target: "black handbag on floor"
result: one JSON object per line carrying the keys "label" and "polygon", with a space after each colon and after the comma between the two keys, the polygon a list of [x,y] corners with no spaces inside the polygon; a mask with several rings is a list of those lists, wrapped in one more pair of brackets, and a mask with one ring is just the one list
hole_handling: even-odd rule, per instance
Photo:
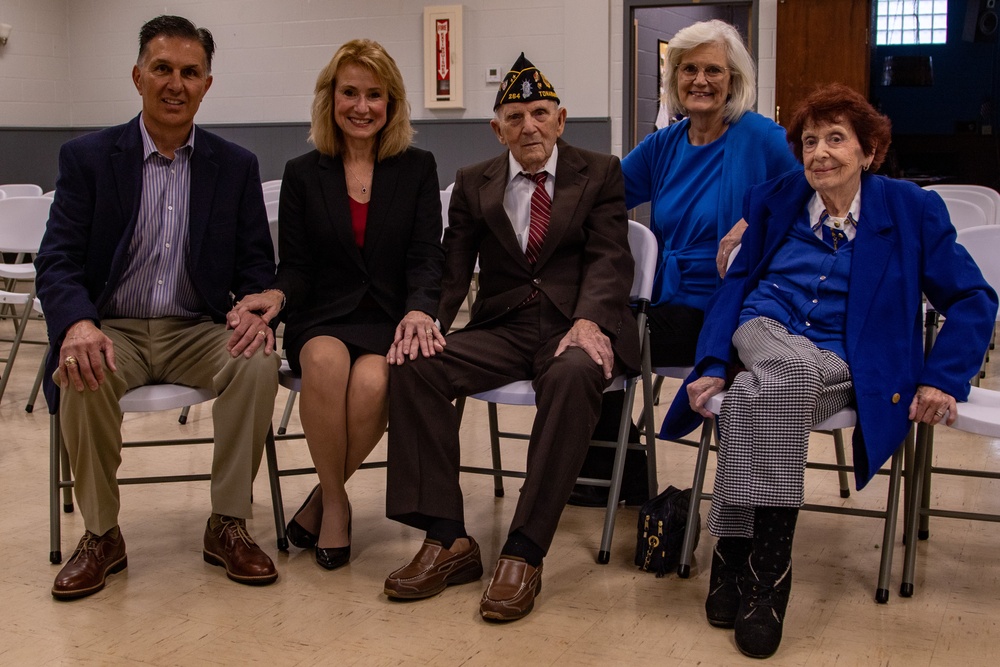
{"label": "black handbag on floor", "polygon": [[[657,577],[661,577],[678,566],[689,512],[691,489],[681,490],[669,485],[666,490],[642,505],[639,511],[635,563],[639,568],[645,571],[655,572]],[[699,529],[695,534],[695,546],[697,546],[700,530],[700,516],[696,518]]]}

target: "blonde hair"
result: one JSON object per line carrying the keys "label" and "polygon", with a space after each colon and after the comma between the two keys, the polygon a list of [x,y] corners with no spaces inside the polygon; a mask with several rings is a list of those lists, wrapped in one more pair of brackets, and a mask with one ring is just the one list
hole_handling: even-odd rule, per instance
{"label": "blonde hair", "polygon": [[756,101],[756,73],[754,63],[742,39],[733,26],[718,19],[693,24],[679,31],[669,42],[665,90],[667,106],[672,111],[688,115],[688,111],[680,101],[676,83],[676,70],[689,51],[700,46],[708,44],[720,44],[725,48],[731,76],[729,94],[725,107],[724,118],[727,123],[735,122],[747,111],[752,109]]}
{"label": "blonde hair", "polygon": [[342,152],[344,141],[341,129],[333,121],[333,103],[336,74],[342,66],[353,64],[369,70],[384,87],[388,99],[386,124],[378,134],[377,160],[381,161],[401,153],[411,145],[414,132],[409,119],[410,109],[402,76],[394,60],[378,42],[366,39],[355,39],[341,46],[327,65],[318,75],[311,115],[311,126],[309,139],[321,153],[336,157]]}

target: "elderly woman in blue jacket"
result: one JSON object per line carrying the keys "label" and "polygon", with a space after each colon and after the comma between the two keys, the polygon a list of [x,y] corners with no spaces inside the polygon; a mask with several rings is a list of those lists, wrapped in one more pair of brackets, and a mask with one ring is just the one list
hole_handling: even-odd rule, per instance
{"label": "elderly woman in blue jacket", "polygon": [[[723,284],[709,304],[698,345],[696,368],[669,410],[662,434],[669,438],[691,431],[707,413],[706,400],[723,389],[728,369],[739,365],[746,369],[735,376],[719,415],[720,443],[709,529],[717,537],[706,612],[711,625],[735,628],[736,645],[746,656],[768,657],[778,649],[791,582],[791,545],[802,499],[809,426],[856,401],[859,427],[854,430],[853,447],[857,486],[863,487],[903,440],[912,421],[934,424],[954,420],[956,400],[964,400],[988,343],[997,308],[997,297],[957,238],[941,197],[909,183],[865,173],[881,165],[890,141],[889,121],[852,89],[836,84],[816,90],[799,106],[787,134],[804,168],[750,189],[743,211],[748,226],[740,251]],[[926,360],[922,346],[922,295],[948,318]]]}

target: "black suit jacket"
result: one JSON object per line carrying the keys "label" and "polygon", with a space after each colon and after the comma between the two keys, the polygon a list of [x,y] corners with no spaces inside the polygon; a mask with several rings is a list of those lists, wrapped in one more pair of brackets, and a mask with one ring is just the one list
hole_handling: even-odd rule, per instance
{"label": "black suit jacket", "polygon": [[477,259],[480,267],[479,287],[468,327],[478,327],[497,320],[522,303],[535,288],[570,320],[585,319],[593,321],[610,337],[619,359],[630,369],[639,369],[639,339],[635,320],[627,305],[635,267],[628,243],[627,215],[620,163],[617,157],[578,149],[560,140],[550,224],[537,262],[533,267],[524,256],[502,203],[508,179],[508,154],[458,170],[449,208],[449,225],[445,232],[446,261],[441,304],[438,315],[444,329],[450,327],[467,292]]}
{"label": "black suit jacket", "polygon": [[[98,325],[126,267],[128,250],[137,222],[142,186],[143,146],[137,117],[128,123],[80,137],[65,144],[60,151],[56,191],[47,227],[36,261],[38,294],[44,310],[52,349],[58,350],[68,327],[81,319],[91,319]],[[274,260],[256,157],[250,152],[196,126],[191,166],[187,271],[210,316],[216,322],[222,323],[234,300],[269,287],[274,279]],[[58,361],[58,354],[51,354],[45,377],[46,397],[51,410],[56,410],[59,390],[51,378]]]}
{"label": "black suit jacket", "polygon": [[411,310],[420,310],[436,318],[442,265],[440,193],[434,156],[426,151],[410,147],[403,153],[375,164],[363,249],[359,249],[354,241],[343,160],[313,151],[288,162],[284,171],[279,207],[279,266],[276,284],[286,294],[286,337],[290,342],[310,327],[353,312],[367,293],[394,322]]}

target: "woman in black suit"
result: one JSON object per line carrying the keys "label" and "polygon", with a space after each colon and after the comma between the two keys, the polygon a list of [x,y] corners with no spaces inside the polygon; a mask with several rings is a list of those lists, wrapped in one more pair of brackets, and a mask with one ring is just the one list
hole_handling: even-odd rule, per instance
{"label": "woman in black suit", "polygon": [[242,300],[241,307],[264,312],[268,320],[281,313],[285,321],[284,346],[291,368],[301,374],[300,418],[320,480],[286,529],[291,543],[302,548],[316,547],[316,562],[330,570],[348,563],[350,553],[351,510],[344,484],[379,441],[387,422],[388,349],[394,341],[401,342],[409,355],[433,355],[445,342],[435,323],[442,266],[440,193],[433,154],[410,146],[413,136],[403,81],[395,62],[377,42],[357,39],[344,44],[317,78],[310,137],[317,149],[288,162],[283,176],[279,207],[279,263],[275,288]]}

